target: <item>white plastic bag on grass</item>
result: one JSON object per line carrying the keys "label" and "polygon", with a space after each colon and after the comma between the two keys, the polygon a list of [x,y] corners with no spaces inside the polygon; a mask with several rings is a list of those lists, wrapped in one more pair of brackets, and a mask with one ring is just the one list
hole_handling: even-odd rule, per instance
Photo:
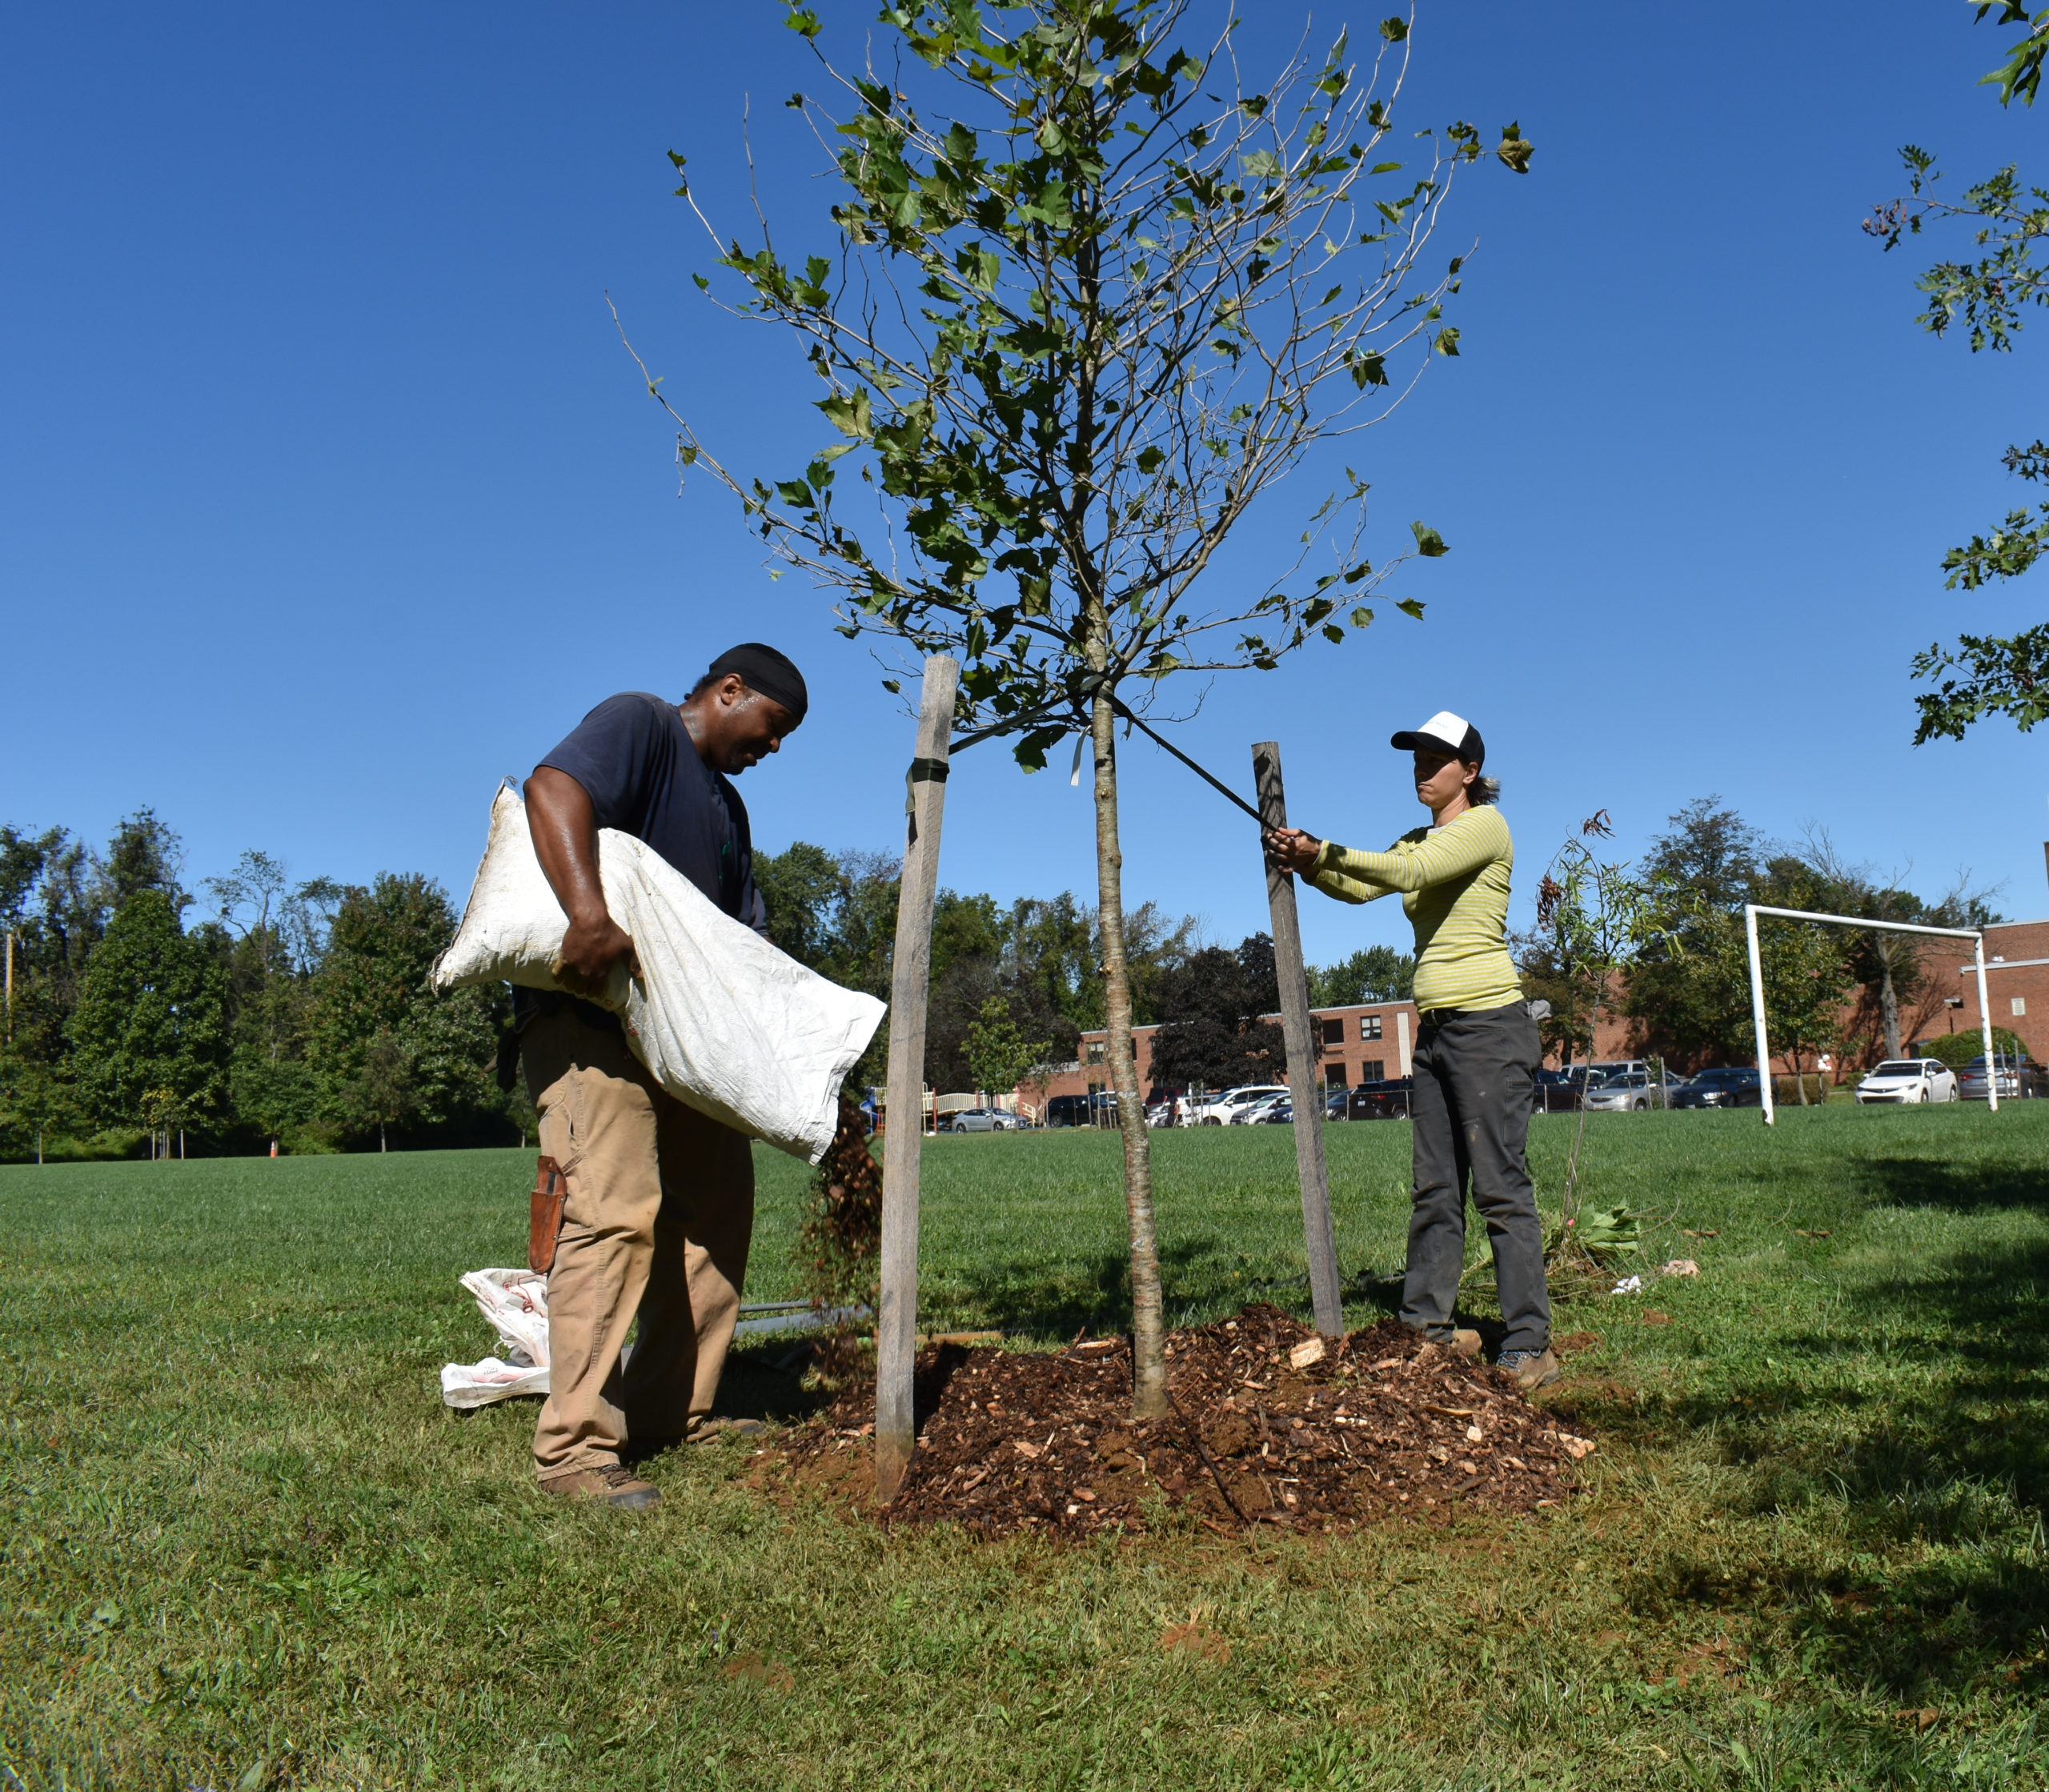
{"label": "white plastic bag on grass", "polygon": [[[620,1015],[631,1048],[664,1088],[692,1108],[815,1165],[835,1136],[840,1082],[865,1049],[886,1009],[876,997],[841,988],[804,967],[722,912],[648,846],[608,828],[599,832],[599,872],[611,918],[633,937],[643,977],[616,966],[605,1005]],[[438,989],[502,980],[533,988],[555,989],[551,972],[568,921],[535,855],[523,801],[507,783],[494,801],[489,840],[455,939],[437,961],[433,978]]]}
{"label": "white plastic bag on grass", "polygon": [[547,1393],[550,1390],[547,1278],[525,1269],[488,1269],[464,1274],[460,1285],[472,1295],[480,1312],[499,1334],[506,1358],[487,1357],[471,1365],[451,1363],[443,1366],[440,1377],[444,1404],[464,1409],[521,1395]]}

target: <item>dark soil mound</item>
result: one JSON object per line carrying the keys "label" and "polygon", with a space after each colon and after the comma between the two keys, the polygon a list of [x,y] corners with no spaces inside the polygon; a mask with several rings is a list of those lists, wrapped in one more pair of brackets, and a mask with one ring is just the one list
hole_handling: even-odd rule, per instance
{"label": "dark soil mound", "polygon": [[[1522,1397],[1508,1374],[1430,1345],[1398,1322],[1387,1321],[1321,1349],[1315,1333],[1277,1309],[1256,1305],[1224,1324],[1174,1333],[1169,1341],[1170,1387],[1177,1410],[1164,1421],[1135,1423],[1129,1416],[1131,1357],[1125,1340],[1078,1342],[1055,1355],[938,1345],[919,1357],[919,1444],[907,1481],[884,1516],[892,1524],[952,1519],[990,1536],[1037,1528],[1061,1535],[1143,1528],[1156,1501],[1190,1509],[1213,1526],[1261,1522],[1312,1530],[1339,1530],[1392,1517],[1445,1517],[1466,1504],[1518,1513],[1562,1501],[1571,1490],[1570,1465],[1594,1448]],[[853,1387],[788,1449],[787,1463],[802,1480],[867,1483],[873,1389]]]}

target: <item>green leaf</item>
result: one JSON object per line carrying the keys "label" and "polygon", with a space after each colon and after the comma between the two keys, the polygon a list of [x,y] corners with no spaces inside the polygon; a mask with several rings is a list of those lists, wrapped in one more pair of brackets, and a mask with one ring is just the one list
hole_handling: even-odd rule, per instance
{"label": "green leaf", "polygon": [[851,395],[836,395],[818,403],[817,407],[844,434],[857,440],[871,439],[873,432],[870,398],[865,389],[856,388]]}
{"label": "green leaf", "polygon": [[1412,530],[1417,543],[1418,552],[1425,557],[1439,557],[1449,552],[1448,546],[1438,531],[1420,521],[1412,523]]}
{"label": "green leaf", "polygon": [[700,291],[708,291],[708,279],[700,274],[693,274],[691,278]]}
{"label": "green leaf", "polygon": [[821,25],[817,14],[808,8],[792,7],[785,19],[786,26],[808,39],[815,39],[820,31]]}
{"label": "green leaf", "polygon": [[1346,636],[1343,627],[1335,624],[1326,624],[1321,631],[1328,640],[1333,643],[1341,643]]}
{"label": "green leaf", "polygon": [[1166,457],[1164,451],[1157,446],[1149,446],[1137,455],[1137,463],[1141,473],[1149,476],[1165,462]]}
{"label": "green leaf", "polygon": [[1409,28],[1405,20],[1397,17],[1393,17],[1382,20],[1379,27],[1380,35],[1390,44],[1404,41],[1409,34]]}
{"label": "green leaf", "polygon": [[1370,625],[1374,619],[1374,611],[1369,607],[1362,606],[1354,609],[1351,613],[1350,620],[1353,627],[1362,629]]}
{"label": "green leaf", "polygon": [[1415,619],[1422,620],[1425,606],[1421,601],[1411,599],[1397,600],[1397,607]]}
{"label": "green leaf", "polygon": [[1434,346],[1438,352],[1450,357],[1457,357],[1459,353],[1458,344],[1460,333],[1455,327],[1447,327],[1438,333]]}
{"label": "green leaf", "polygon": [[1399,170],[1403,165],[1397,160],[1377,163],[1369,170],[1369,174],[1374,176]]}

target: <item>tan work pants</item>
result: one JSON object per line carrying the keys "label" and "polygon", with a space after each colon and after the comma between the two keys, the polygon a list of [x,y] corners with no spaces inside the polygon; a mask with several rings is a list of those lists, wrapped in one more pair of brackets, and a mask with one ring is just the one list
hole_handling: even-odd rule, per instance
{"label": "tan work pants", "polygon": [[[539,1112],[539,1149],[559,1165],[567,1184],[563,1221],[548,1285],[551,1391],[538,1421],[533,1449],[541,1479],[612,1464],[628,1438],[647,1443],[682,1437],[710,1413],[738,1313],[753,1220],[754,1182],[749,1140],[668,1096],[654,1081],[616,1031],[594,1028],[567,1008],[530,1022],[520,1040],[529,1093]],[[637,1313],[639,1333],[622,1372],[621,1349]]]}

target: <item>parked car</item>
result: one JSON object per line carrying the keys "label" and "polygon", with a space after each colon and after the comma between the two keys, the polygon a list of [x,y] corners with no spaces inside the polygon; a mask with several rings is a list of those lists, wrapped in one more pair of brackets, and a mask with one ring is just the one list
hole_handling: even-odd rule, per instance
{"label": "parked car", "polygon": [[1287,1095],[1289,1092],[1285,1084],[1244,1085],[1223,1092],[1196,1106],[1195,1123],[1207,1125],[1229,1125],[1237,1107],[1253,1101]]}
{"label": "parked car", "polygon": [[1413,1083],[1412,1076],[1361,1083],[1349,1092],[1347,1116],[1352,1120],[1409,1117]]}
{"label": "parked car", "polygon": [[938,1129],[942,1132],[978,1133],[1015,1129],[1018,1124],[1016,1116],[1002,1110],[982,1108],[960,1110],[952,1115],[941,1116]]}
{"label": "parked car", "polygon": [[1665,1095],[1655,1072],[1633,1071],[1616,1073],[1586,1088],[1582,1104],[1590,1111],[1640,1112],[1664,1105]]}
{"label": "parked car", "polygon": [[1053,1096],[1048,1103],[1043,1124],[1049,1129],[1091,1126],[1114,1127],[1118,1124],[1118,1104],[1115,1092],[1105,1092],[1093,1094]]}
{"label": "parked car", "polygon": [[1345,1088],[1335,1088],[1328,1092],[1325,1100],[1325,1110],[1326,1121],[1341,1121],[1348,1118],[1350,1090]]}
{"label": "parked car", "polygon": [[[1883,1061],[1865,1076],[1856,1088],[1856,1100],[1861,1104],[1919,1104],[1956,1101],[1959,1097],[1956,1074],[1938,1060],[1924,1058]],[[2001,1094],[2007,1092],[2003,1084]]]}
{"label": "parked car", "polygon": [[1657,1069],[1656,1063],[1650,1060],[1632,1059],[1623,1060],[1606,1060],[1590,1062],[1571,1067],[1574,1072],[1584,1074],[1590,1084],[1607,1081],[1618,1076],[1639,1073],[1655,1078]]}
{"label": "parked car", "polygon": [[1284,1099],[1263,1104],[1259,1108],[1250,1124],[1293,1125],[1294,1114],[1292,1100]]}
{"label": "parked car", "polygon": [[1237,1105],[1230,1113],[1229,1125],[1245,1125],[1257,1123],[1267,1110],[1277,1104],[1292,1101],[1291,1092],[1283,1088],[1280,1092],[1263,1096],[1257,1100]]}
{"label": "parked car", "polygon": [[1755,1107],[1762,1106],[1762,1088],[1755,1067],[1715,1067],[1697,1072],[1682,1088],[1673,1091],[1669,1104],[1675,1109]]}
{"label": "parked car", "polygon": [[1538,1069],[1533,1077],[1532,1102],[1533,1112],[1572,1112],[1577,1108],[1588,1078],[1586,1066],[1574,1066],[1560,1070]]}
{"label": "parked car", "polygon": [[[2024,1054],[1996,1053],[1997,1092],[2001,1099],[2032,1099],[2043,1093],[2047,1085],[2043,1070]],[[1959,1080],[1959,1092],[1963,1100],[1987,1100],[1987,1061],[1982,1054],[1970,1060]]]}

